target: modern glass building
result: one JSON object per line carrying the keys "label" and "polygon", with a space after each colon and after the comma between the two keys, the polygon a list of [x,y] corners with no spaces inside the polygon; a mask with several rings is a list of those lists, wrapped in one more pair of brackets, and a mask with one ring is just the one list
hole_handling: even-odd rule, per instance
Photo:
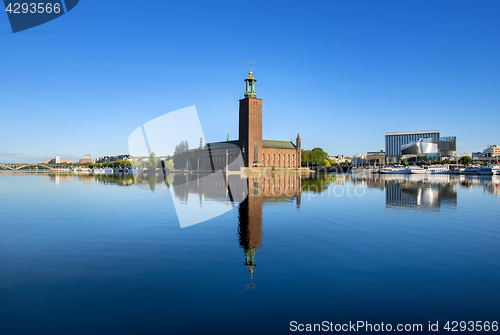
{"label": "modern glass building", "polygon": [[411,142],[415,142],[421,139],[426,138],[434,138],[439,139],[440,135],[439,129],[432,131],[426,131],[404,132],[400,132],[386,133],[385,138],[385,147],[386,157],[398,159],[402,156],[401,150],[402,146],[410,143]]}

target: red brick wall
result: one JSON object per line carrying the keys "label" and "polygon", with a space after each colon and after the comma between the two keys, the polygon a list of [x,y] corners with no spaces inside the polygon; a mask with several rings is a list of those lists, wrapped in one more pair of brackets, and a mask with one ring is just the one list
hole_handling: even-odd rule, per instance
{"label": "red brick wall", "polygon": [[257,147],[257,160],[260,160],[262,153],[262,100],[255,98],[247,98],[240,100],[239,113],[239,144],[241,149],[245,148],[245,152],[243,156],[246,167],[253,166],[254,160],[254,147]]}
{"label": "red brick wall", "polygon": [[290,149],[268,148],[263,148],[263,156],[261,155],[260,159],[263,166],[267,167],[284,168],[293,168],[300,167],[300,158],[301,157],[297,158],[297,149]]}

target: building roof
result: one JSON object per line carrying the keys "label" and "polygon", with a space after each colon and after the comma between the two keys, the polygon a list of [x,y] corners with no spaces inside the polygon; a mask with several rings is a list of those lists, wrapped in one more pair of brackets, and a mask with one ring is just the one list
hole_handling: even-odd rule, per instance
{"label": "building roof", "polygon": [[262,140],[262,147],[265,148],[272,148],[291,149],[296,149],[296,146],[290,141],[284,141],[266,140]]}
{"label": "building roof", "polygon": [[207,146],[213,149],[229,147],[236,146],[240,145],[238,140],[232,140],[234,141],[230,141],[218,142],[208,143]]}
{"label": "building roof", "polygon": [[439,133],[439,130],[433,130],[429,131],[418,131],[400,132],[388,132],[387,131],[386,136],[391,135],[403,135],[420,134],[437,133]]}

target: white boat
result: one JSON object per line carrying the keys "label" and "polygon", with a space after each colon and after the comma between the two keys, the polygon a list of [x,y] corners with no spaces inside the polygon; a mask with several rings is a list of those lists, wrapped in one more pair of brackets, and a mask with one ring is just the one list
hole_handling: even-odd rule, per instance
{"label": "white boat", "polygon": [[434,166],[430,166],[429,169],[431,172],[431,174],[449,174],[450,172],[449,166],[447,165],[432,165]]}
{"label": "white boat", "polygon": [[92,173],[97,174],[103,174],[105,173],[104,170],[105,169],[99,168],[94,168],[92,171]]}
{"label": "white boat", "polygon": [[464,170],[459,173],[461,174],[467,174],[465,175],[477,174],[479,169],[478,167],[472,166],[470,167],[468,167],[464,169]]}
{"label": "white boat", "polygon": [[490,164],[487,166],[480,166],[477,172],[480,175],[496,175],[500,174],[500,165],[496,164]]}
{"label": "white boat", "polygon": [[415,174],[449,174],[450,170],[448,165],[433,165],[429,166],[425,166],[420,168],[412,168],[410,172],[410,173]]}
{"label": "white boat", "polygon": [[379,170],[379,173],[384,174],[409,174],[411,169],[410,167],[405,167],[396,165],[394,166],[390,166],[384,167]]}
{"label": "white boat", "polygon": [[112,174],[114,170],[111,168],[105,168],[103,169],[105,174]]}
{"label": "white boat", "polygon": [[355,168],[350,170],[351,173],[373,173],[378,171],[374,168]]}

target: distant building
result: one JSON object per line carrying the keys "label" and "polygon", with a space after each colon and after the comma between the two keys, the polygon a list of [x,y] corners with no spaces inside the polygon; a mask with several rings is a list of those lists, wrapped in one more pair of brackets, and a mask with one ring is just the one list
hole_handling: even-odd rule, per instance
{"label": "distant building", "polygon": [[129,161],[131,160],[131,156],[127,154],[125,155],[111,156],[107,156],[101,157],[96,159],[96,163],[114,162],[116,161],[125,160]]}
{"label": "distant building", "polygon": [[366,164],[366,156],[361,154],[355,154],[351,159],[351,164],[354,165],[362,165]]}
{"label": "distant building", "polygon": [[423,138],[439,138],[440,133],[437,129],[433,131],[426,131],[404,132],[398,132],[386,133],[385,138],[385,152],[387,157],[392,161],[396,161],[402,156],[401,151],[402,146],[407,144],[411,142],[417,141]]}
{"label": "distant building", "polygon": [[470,157],[475,158],[480,158],[484,157],[484,156],[483,152],[472,152],[471,154],[473,155]]}
{"label": "distant building", "polygon": [[92,160],[91,159],[91,155],[89,154],[84,154],[84,159]]}
{"label": "distant building", "polygon": [[301,137],[297,135],[296,142],[288,141],[264,140],[262,134],[262,100],[258,98],[255,89],[255,79],[250,69],[249,76],[245,79],[246,85],[246,89],[244,93],[244,98],[239,101],[239,140],[209,143],[197,149],[188,150],[189,167],[194,169],[205,170],[223,169],[226,164],[226,160],[231,161],[241,152],[243,157],[243,163],[245,167],[265,167],[288,168],[297,168],[301,167]]}
{"label": "distant building", "polygon": [[456,137],[452,136],[448,137],[440,137],[440,133],[438,129],[431,131],[399,132],[390,133],[386,133],[385,138],[386,157],[388,163],[396,162],[404,156],[426,156],[429,158],[437,158],[453,156],[456,149]]}
{"label": "distant building", "polygon": [[62,163],[73,164],[73,159],[61,159],[60,156],[57,156],[53,159],[44,159],[44,164],[60,164]]}
{"label": "distant building", "polygon": [[328,158],[333,159],[339,164],[345,162],[346,160],[350,163],[351,163],[351,159],[352,158],[341,155],[336,155],[338,156],[331,156]]}
{"label": "distant building", "polygon": [[386,159],[386,154],[384,150],[381,150],[377,152],[367,152],[366,157],[365,155],[366,164],[371,165],[377,165],[384,164]]}
{"label": "distant building", "polygon": [[414,141],[402,146],[401,149],[401,154],[404,156],[414,157],[419,156],[425,156],[430,159],[430,158],[435,159],[433,158],[439,159],[442,157],[449,157],[453,156],[456,149],[456,137],[452,136],[451,137],[429,138],[424,138],[417,141]]}
{"label": "distant building", "polygon": [[79,159],[79,164],[84,164],[93,162],[90,160],[92,159]]}
{"label": "distant building", "polygon": [[488,145],[488,146],[483,152],[483,156],[486,157],[499,157],[500,155],[500,146],[496,145]]}

